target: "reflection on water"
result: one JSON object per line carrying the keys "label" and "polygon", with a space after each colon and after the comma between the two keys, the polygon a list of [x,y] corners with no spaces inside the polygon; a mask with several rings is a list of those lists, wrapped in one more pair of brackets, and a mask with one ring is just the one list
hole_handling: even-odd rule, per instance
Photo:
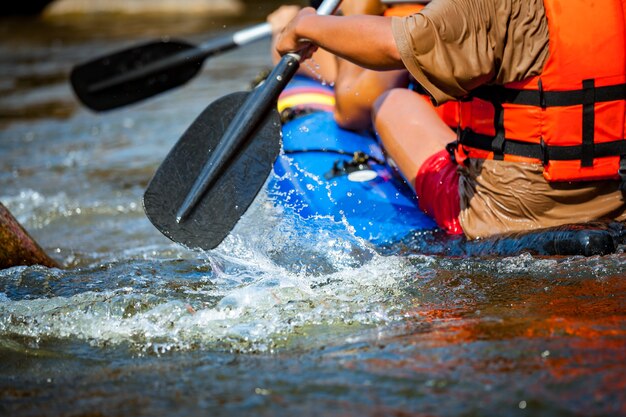
{"label": "reflection on water", "polygon": [[624,278],[625,256],[620,253],[604,257],[543,259],[525,255],[499,259],[458,259],[415,255],[387,256],[346,233],[344,226],[323,218],[306,222],[278,208],[262,193],[232,234],[217,250],[207,253],[190,252],[166,240],[145,219],[140,200],[148,180],[174,142],[207,104],[226,93],[245,89],[255,75],[269,64],[267,41],[206,61],[202,72],[185,87],[123,110],[94,114],[77,104],[65,79],[73,64],[166,33],[199,42],[224,29],[261,19],[254,12],[244,21],[195,19],[34,21],[13,19],[0,26],[0,68],[5,76],[0,82],[0,199],[51,255],[65,266],[63,270],[23,267],[0,271],[0,415],[21,416],[301,415],[548,416],[626,416],[626,286]]}

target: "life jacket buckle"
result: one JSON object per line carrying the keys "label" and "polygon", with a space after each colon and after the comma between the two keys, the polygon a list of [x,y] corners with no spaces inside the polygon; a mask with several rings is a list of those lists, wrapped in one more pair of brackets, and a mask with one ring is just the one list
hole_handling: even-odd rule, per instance
{"label": "life jacket buckle", "polygon": [[466,139],[471,130],[467,127],[462,129],[460,128],[457,129],[457,141],[456,141],[459,145],[463,145],[467,143]]}
{"label": "life jacket buckle", "polygon": [[504,155],[505,139],[503,135],[498,134],[494,138],[491,143],[491,148],[494,154],[494,159],[500,159]]}
{"label": "life jacket buckle", "polygon": [[445,148],[451,159],[454,164],[457,164],[456,155],[456,150],[460,143],[458,139],[457,140],[457,141],[450,142],[446,144]]}
{"label": "life jacket buckle", "polygon": [[539,78],[538,83],[539,102],[539,106],[543,109],[545,110],[547,106],[546,100],[543,87],[542,80],[543,79]]}
{"label": "life jacket buckle", "polygon": [[620,185],[620,191],[621,191],[623,195],[623,199],[625,199],[626,201],[626,155],[621,155],[620,159],[620,163],[618,171],[621,180]]}
{"label": "life jacket buckle", "polygon": [[543,137],[540,137],[540,143],[539,143],[541,151],[541,156],[542,162],[544,166],[548,165],[550,159],[549,156],[549,149],[546,143],[544,142]]}

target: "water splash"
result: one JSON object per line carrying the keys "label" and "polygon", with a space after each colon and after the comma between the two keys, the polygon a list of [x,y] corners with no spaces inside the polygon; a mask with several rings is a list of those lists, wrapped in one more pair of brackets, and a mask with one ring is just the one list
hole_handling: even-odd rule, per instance
{"label": "water splash", "polygon": [[[330,219],[304,220],[295,214],[287,215],[268,200],[254,206],[218,250],[203,254],[183,252],[165,261],[165,249],[144,263],[131,251],[105,263],[66,271],[37,268],[16,268],[1,273],[0,335],[18,335],[36,340],[55,338],[80,339],[97,346],[130,343],[140,352],[204,348],[243,351],[266,351],[283,347],[303,328],[317,325],[330,326],[369,326],[389,319],[385,303],[399,280],[403,279],[404,259],[381,257],[365,243],[345,233],[345,229],[328,227]],[[140,251],[145,256],[145,248]]]}

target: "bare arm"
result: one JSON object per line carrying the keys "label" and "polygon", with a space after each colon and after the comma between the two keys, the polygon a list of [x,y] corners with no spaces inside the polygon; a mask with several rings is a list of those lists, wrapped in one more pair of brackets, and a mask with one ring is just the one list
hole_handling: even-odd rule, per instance
{"label": "bare arm", "polygon": [[391,19],[386,17],[362,15],[341,17],[335,16],[318,16],[312,8],[305,8],[286,26],[277,39],[276,50],[282,55],[291,52],[299,53],[305,60],[318,46],[334,54],[363,67],[376,70],[387,70],[404,68],[392,34]]}

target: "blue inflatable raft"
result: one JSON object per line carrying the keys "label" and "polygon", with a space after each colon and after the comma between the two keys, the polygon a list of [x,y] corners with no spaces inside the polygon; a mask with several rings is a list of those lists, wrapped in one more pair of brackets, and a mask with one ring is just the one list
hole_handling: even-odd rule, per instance
{"label": "blue inflatable raft", "polygon": [[[345,222],[354,229],[354,234],[378,245],[393,243],[415,230],[435,230],[436,224],[418,208],[415,193],[386,165],[382,149],[373,136],[366,133],[357,133],[339,128],[333,119],[331,111],[314,111],[308,114],[297,116],[283,125],[283,152],[276,162],[274,168],[276,176],[270,188],[280,202],[296,209],[302,217],[329,216],[338,222]],[[303,91],[310,86],[333,94],[331,89],[299,77],[289,92],[311,95]],[[299,108],[289,107],[291,111],[299,112]]]}
{"label": "blue inflatable raft", "polygon": [[275,174],[269,183],[268,193],[277,203],[292,209],[305,219],[324,215],[349,227],[354,234],[389,252],[413,252],[464,256],[483,255],[505,255],[528,252],[540,255],[590,255],[611,253],[626,240],[623,224],[614,222],[583,225],[571,225],[528,233],[511,234],[477,241],[468,241],[462,237],[452,237],[439,230],[434,221],[419,209],[415,195],[409,186],[385,161],[384,153],[375,137],[368,132],[357,133],[339,128],[334,121],[332,111],[334,101],[332,89],[306,77],[296,76],[280,98],[278,105],[284,121],[282,129],[283,151],[274,164]]}

